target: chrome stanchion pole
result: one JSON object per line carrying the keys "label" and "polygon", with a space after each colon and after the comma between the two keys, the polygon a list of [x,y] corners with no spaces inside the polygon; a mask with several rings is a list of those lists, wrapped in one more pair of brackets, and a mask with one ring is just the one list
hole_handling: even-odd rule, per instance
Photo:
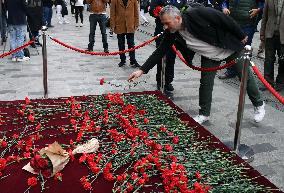
{"label": "chrome stanchion pole", "polygon": [[46,34],[47,28],[48,27],[44,26],[42,28],[42,34],[43,44],[42,49],[43,65],[43,80],[44,94],[44,98],[48,98],[48,91],[47,74],[47,51],[46,38]]}
{"label": "chrome stanchion pole", "polygon": [[165,55],[162,59],[162,63],[161,76],[161,82],[160,91],[163,93],[165,93],[165,77],[166,63],[166,58]]}
{"label": "chrome stanchion pole", "polygon": [[253,161],[254,157],[254,153],[252,148],[244,144],[240,144],[241,132],[242,123],[244,110],[246,91],[247,88],[248,72],[249,67],[250,63],[252,50],[250,45],[245,47],[244,59],[241,82],[240,87],[239,100],[236,125],[234,140],[233,142],[225,142],[226,145],[231,149],[240,157],[247,162],[249,162]]}

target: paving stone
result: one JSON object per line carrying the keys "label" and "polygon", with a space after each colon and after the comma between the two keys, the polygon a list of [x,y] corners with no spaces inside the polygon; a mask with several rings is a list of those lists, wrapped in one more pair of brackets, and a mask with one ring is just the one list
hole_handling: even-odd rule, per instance
{"label": "paving stone", "polygon": [[272,176],[277,173],[272,169],[272,168],[267,165],[258,165],[260,166],[256,166],[255,169],[259,171],[261,173],[263,174],[261,175],[268,176]]}
{"label": "paving stone", "polygon": [[252,146],[251,146],[254,151],[255,154],[266,152],[271,152],[277,150],[277,148],[273,146],[269,143],[263,143],[259,144],[256,144]]}

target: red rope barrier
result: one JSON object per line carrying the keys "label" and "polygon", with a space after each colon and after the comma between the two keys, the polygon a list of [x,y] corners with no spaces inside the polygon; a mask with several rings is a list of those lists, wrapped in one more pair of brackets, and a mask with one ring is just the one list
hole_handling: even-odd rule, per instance
{"label": "red rope barrier", "polygon": [[52,40],[57,43],[65,47],[75,51],[78,52],[91,55],[105,56],[112,55],[117,55],[133,51],[140,48],[145,46],[149,44],[158,38],[161,34],[160,34],[145,42],[140,45],[133,47],[133,48],[121,51],[107,53],[103,52],[92,52],[84,50],[77,48],[74,47],[66,44],[56,39],[49,36],[51,40]]}
{"label": "red rope barrier", "polygon": [[237,61],[233,60],[227,63],[222,66],[213,67],[207,68],[198,67],[187,63],[187,62],[184,58],[180,52],[178,52],[178,51],[174,45],[173,44],[172,48],[177,55],[180,59],[183,62],[188,66],[193,69],[198,71],[207,72],[215,71],[227,68],[237,63],[235,62]]}
{"label": "red rope barrier", "polygon": [[261,72],[260,72],[255,64],[251,62],[252,66],[252,68],[257,76],[267,89],[278,99],[280,103],[284,104],[284,97],[283,97],[268,83],[262,75]]}
{"label": "red rope barrier", "polygon": [[19,47],[9,52],[5,53],[1,55],[0,54],[0,58],[3,58],[14,53],[19,51],[32,44],[33,43],[34,43],[33,39],[32,41],[30,41]]}

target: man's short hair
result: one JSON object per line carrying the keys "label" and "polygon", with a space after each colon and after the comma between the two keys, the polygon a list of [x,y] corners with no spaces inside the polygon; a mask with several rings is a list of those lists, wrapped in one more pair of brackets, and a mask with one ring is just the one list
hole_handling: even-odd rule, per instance
{"label": "man's short hair", "polygon": [[181,16],[181,14],[180,10],[176,7],[171,5],[168,5],[163,8],[162,9],[159,14],[161,16],[163,16],[165,14],[172,16],[173,18],[177,16]]}

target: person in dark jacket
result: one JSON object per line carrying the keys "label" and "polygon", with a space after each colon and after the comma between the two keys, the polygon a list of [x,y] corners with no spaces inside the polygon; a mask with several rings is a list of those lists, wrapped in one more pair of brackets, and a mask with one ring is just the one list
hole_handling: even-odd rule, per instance
{"label": "person in dark jacket", "polygon": [[[26,10],[27,2],[24,0],[6,0],[5,2],[7,6],[8,15],[8,19],[7,21],[8,25],[8,29],[10,40],[10,44],[11,50],[13,50],[23,45],[25,41],[25,37],[27,29]],[[17,62],[25,61],[29,60],[29,57],[25,57],[24,54],[23,50],[21,50],[17,52],[12,54],[12,61],[19,61]]]}
{"label": "person in dark jacket", "polygon": [[1,44],[2,46],[5,41],[6,43],[7,35],[6,36],[7,29],[7,10],[5,5],[3,1],[1,0],[0,1],[1,1],[0,4],[0,22],[1,38]]}
{"label": "person in dark jacket", "polygon": [[46,25],[48,27],[54,27],[51,23],[52,18],[53,14],[53,12],[52,7],[54,3],[53,0],[42,0],[43,8],[43,25]]}
{"label": "person in dark jacket", "polygon": [[42,4],[42,0],[28,0],[28,3],[26,9],[28,26],[28,30],[30,39],[35,41],[35,43],[30,46],[34,47],[37,45],[41,46],[41,42],[40,44],[38,37],[39,35],[39,31],[42,27],[43,22],[42,17],[43,19],[43,15],[42,10],[43,12]]}
{"label": "person in dark jacket", "polygon": [[[186,5],[187,1],[185,0],[152,0],[150,4],[149,14],[155,18],[155,21],[156,25],[154,34],[155,36],[159,34],[164,31],[163,26],[159,17],[158,13],[161,8],[167,5],[171,5],[176,7],[179,9],[183,9]],[[176,55],[172,50],[170,50],[165,54],[166,59],[165,80],[165,91],[170,92],[174,90],[174,88],[172,84],[174,77],[174,67]],[[157,65],[156,82],[157,80],[157,89],[160,90],[161,84],[161,82],[162,60],[160,60]],[[160,46],[161,38],[158,38],[156,41],[156,47]]]}
{"label": "person in dark jacket", "polygon": [[[223,61],[227,62],[232,60],[236,61],[235,67],[240,78],[242,75],[243,57],[241,57],[244,46],[247,40],[247,36],[243,32],[237,23],[231,18],[225,15],[221,12],[211,8],[201,7],[193,8],[189,9],[181,15],[180,11],[176,8],[172,6],[167,6],[160,12],[160,17],[165,29],[166,29],[161,44],[146,61],[139,70],[131,74],[128,81],[132,81],[148,71],[155,66],[155,65],[171,47],[174,44],[189,64],[191,64],[195,53],[201,55],[201,67],[214,67],[219,65]],[[201,72],[201,76],[199,92],[199,102],[200,108],[199,115],[194,118],[196,122],[201,123],[209,120],[212,98],[212,94],[216,72]],[[249,69],[247,87],[247,92],[251,101],[255,107],[254,116],[255,122],[259,122],[263,119],[265,114],[264,103],[251,70]]]}
{"label": "person in dark jacket", "polygon": [[[222,4],[222,9],[225,14],[231,16],[241,27],[245,34],[246,33],[248,37],[248,42],[247,40],[246,45],[251,45],[255,31],[258,20],[258,15],[262,12],[264,4],[264,0],[227,0]],[[237,74],[233,67],[231,67],[227,69],[227,71],[222,75],[218,77],[221,79],[226,79],[233,78],[238,75]]]}

